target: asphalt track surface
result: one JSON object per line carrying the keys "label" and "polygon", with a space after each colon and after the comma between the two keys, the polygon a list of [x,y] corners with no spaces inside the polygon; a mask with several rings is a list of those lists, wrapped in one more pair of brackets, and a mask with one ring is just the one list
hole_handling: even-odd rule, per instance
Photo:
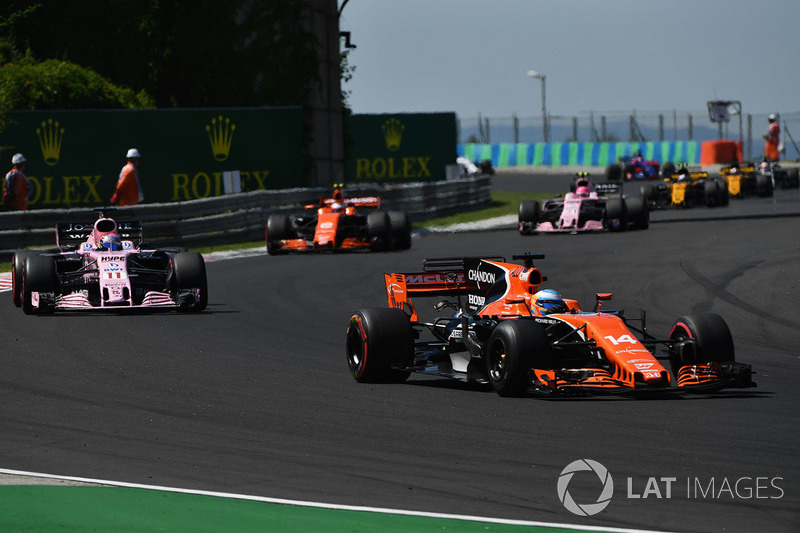
{"label": "asphalt track surface", "polygon": [[[0,467],[25,471],[319,502],[596,526],[685,531],[800,531],[800,487],[798,381],[800,374],[800,262],[799,217],[748,218],[772,210],[800,213],[798,191],[777,191],[774,199],[748,199],[731,206],[746,213],[726,220],[691,220],[699,215],[682,211],[686,221],[653,222],[649,230],[619,234],[523,236],[508,230],[415,237],[411,250],[399,253],[266,256],[208,263],[210,304],[203,314],[65,314],[49,317],[26,317],[3,293],[3,362],[0,374]],[[386,304],[382,272],[419,270],[423,258],[488,254],[509,256],[526,251],[547,254],[537,264],[548,278],[547,285],[591,308],[594,292],[614,292],[613,305],[636,317],[645,306],[651,332],[666,335],[674,319],[686,313],[717,312],[725,318],[734,334],[738,361],[753,364],[759,388],[696,396],[661,394],[652,398],[506,399],[482,389],[431,377],[414,376],[399,385],[362,385],[350,378],[344,357],[344,330],[352,310]],[[589,518],[572,515],[559,501],[556,482],[565,466],[584,457],[605,465],[616,486],[606,510]],[[599,479],[585,472],[574,477],[568,488],[575,501],[593,504],[600,492]],[[519,174],[496,177],[496,188],[550,189],[546,177]]]}

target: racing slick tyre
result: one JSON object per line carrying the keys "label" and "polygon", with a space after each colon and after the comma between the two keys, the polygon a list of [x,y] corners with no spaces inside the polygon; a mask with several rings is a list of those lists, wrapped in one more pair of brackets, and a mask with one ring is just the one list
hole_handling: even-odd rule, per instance
{"label": "racing slick tyre", "polygon": [[673,173],[674,174],[676,169],[674,163],[670,162],[666,162],[661,168],[660,174],[663,179],[670,179]]}
{"label": "racing slick tyre", "polygon": [[367,233],[371,246],[371,251],[385,251],[389,249],[391,245],[392,230],[389,217],[386,212],[376,211],[368,214],[367,219]]}
{"label": "racing slick tyre", "polygon": [[709,207],[715,207],[719,206],[719,199],[720,195],[719,186],[717,182],[713,180],[708,180],[703,184],[703,188],[705,204]]}
{"label": "racing slick tyre", "polygon": [[606,209],[604,219],[604,225],[609,231],[616,232],[626,231],[628,226],[628,215],[627,206],[625,200],[621,198],[610,198],[606,204]]}
{"label": "racing slick tyre", "polygon": [[487,344],[485,355],[489,380],[495,392],[500,396],[509,397],[524,395],[530,383],[529,372],[531,368],[550,369],[554,367],[554,356],[552,347],[544,328],[538,323],[528,320],[520,319],[516,320],[504,320],[492,331]]}
{"label": "racing slick tyre", "polygon": [[410,371],[395,369],[396,365],[403,366],[412,365],[414,356],[414,333],[408,316],[403,310],[396,308],[370,308],[357,311],[351,316],[346,333],[346,357],[351,374],[356,381],[364,383],[398,383],[406,380],[410,374]]}
{"label": "racing slick tyre", "polygon": [[756,186],[757,196],[762,197],[769,197],[773,196],[773,187],[771,177],[763,174],[756,174]]}
{"label": "racing slick tyre", "polygon": [[13,302],[16,307],[20,307],[22,299],[22,277],[24,261],[28,257],[35,254],[34,252],[27,250],[17,250],[12,256],[12,294]]}
{"label": "racing slick tyre", "polygon": [[540,218],[540,214],[541,210],[539,202],[535,200],[525,200],[520,202],[518,212],[519,231],[523,235],[530,234],[535,230]]}
{"label": "racing slick tyre", "polygon": [[646,196],[633,196],[625,199],[628,212],[628,218],[631,229],[640,230],[649,229],[649,203]]}
{"label": "racing slick tyre", "polygon": [[197,298],[187,293],[178,295],[178,310],[184,312],[200,312],[206,308],[208,300],[207,281],[205,265],[202,255],[196,252],[175,253],[172,257],[175,288],[178,292],[189,290],[200,290]]}
{"label": "racing slick tyre", "polygon": [[392,238],[392,249],[401,250],[406,250],[411,248],[411,236],[412,226],[410,216],[408,212],[400,211],[389,211],[388,214]]}
{"label": "racing slick tyre", "polygon": [[281,240],[290,238],[291,234],[291,223],[288,215],[280,214],[272,214],[268,217],[266,235],[266,244],[268,254],[273,255],[281,253]]}
{"label": "racing slick tyre", "polygon": [[22,289],[21,306],[25,314],[33,314],[37,312],[53,311],[41,305],[37,308],[33,307],[32,298],[32,292],[45,293],[52,293],[56,291],[58,284],[55,262],[54,258],[49,256],[31,255],[25,259],[22,270]]}
{"label": "racing slick tyre", "polygon": [[688,315],[678,318],[673,325],[669,337],[671,341],[669,352],[670,361],[673,372],[676,376],[681,366],[717,362],[735,362],[734,344],[731,333],[724,319],[715,313],[705,313],[696,315]]}
{"label": "racing slick tyre", "polygon": [[800,188],[800,171],[796,168],[788,169],[785,183],[784,188]]}
{"label": "racing slick tyre", "polygon": [[622,177],[622,170],[620,166],[616,164],[611,164],[606,167],[605,174],[605,179],[608,181],[620,181]]}
{"label": "racing slick tyre", "polygon": [[717,178],[714,180],[717,184],[718,194],[718,198],[719,206],[725,206],[729,205],[729,200],[730,196],[727,184],[722,178]]}

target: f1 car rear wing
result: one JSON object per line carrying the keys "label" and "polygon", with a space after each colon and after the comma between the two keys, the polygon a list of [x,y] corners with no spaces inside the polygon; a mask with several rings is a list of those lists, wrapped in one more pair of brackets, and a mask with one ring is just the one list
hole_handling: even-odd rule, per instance
{"label": "f1 car rear wing", "polygon": [[[94,222],[90,223],[56,223],[56,243],[59,249],[63,252],[74,251],[91,236],[94,229]],[[138,248],[142,241],[142,232],[141,223],[137,221],[125,222],[116,221],[117,227],[116,231],[121,240],[129,240],[133,242],[134,246]]]}
{"label": "f1 car rear wing", "polygon": [[369,196],[365,197],[350,197],[339,200],[332,198],[327,198],[322,200],[322,206],[329,206],[334,203],[341,202],[346,205],[344,206],[361,208],[370,207],[378,209],[380,206],[380,198],[375,196]]}
{"label": "f1 car rear wing", "polygon": [[677,180],[683,175],[688,175],[689,178],[694,181],[695,180],[706,178],[708,177],[708,172],[704,171],[699,167],[680,167],[674,172],[669,176],[673,180]]}
{"label": "f1 car rear wing", "polygon": [[719,171],[721,175],[730,174],[733,168],[738,168],[739,174],[752,174],[756,172],[755,164],[751,163],[745,163],[740,165],[732,165],[722,166]]}
{"label": "f1 car rear wing", "polygon": [[610,181],[600,181],[593,183],[595,189],[599,196],[610,197],[619,196],[622,191],[622,183],[618,182]]}
{"label": "f1 car rear wing", "polygon": [[487,303],[500,297],[507,292],[511,277],[523,278],[532,285],[540,285],[543,280],[540,271],[532,266],[532,259],[545,257],[541,255],[526,254],[512,257],[524,260],[524,266],[508,264],[503,256],[426,259],[423,263],[423,272],[384,274],[389,306],[403,309],[411,315],[411,320],[417,320],[417,314],[410,295],[428,296],[467,296],[466,301],[461,301],[465,312],[476,312]]}

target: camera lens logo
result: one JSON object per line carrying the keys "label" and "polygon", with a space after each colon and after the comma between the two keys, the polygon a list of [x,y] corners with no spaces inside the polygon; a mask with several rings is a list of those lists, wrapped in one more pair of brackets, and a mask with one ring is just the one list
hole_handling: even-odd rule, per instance
{"label": "camera lens logo", "polygon": [[[606,508],[612,498],[614,489],[612,477],[606,468],[601,464],[596,461],[589,459],[580,459],[569,464],[561,473],[557,485],[557,490],[559,498],[564,507],[574,514],[581,516],[591,516],[600,512]],[[590,471],[595,473],[602,484],[602,490],[595,503],[579,504],[575,501],[569,492],[568,487],[575,473],[583,471]]]}

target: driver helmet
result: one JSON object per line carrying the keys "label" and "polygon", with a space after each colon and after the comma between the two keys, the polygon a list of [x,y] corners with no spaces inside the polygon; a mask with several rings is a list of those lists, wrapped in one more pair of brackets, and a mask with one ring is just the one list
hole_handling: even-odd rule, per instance
{"label": "driver helmet", "polygon": [[589,187],[587,186],[579,186],[578,188],[577,186],[575,193],[579,196],[588,197],[591,191]]}
{"label": "driver helmet", "polygon": [[119,236],[110,234],[102,236],[100,245],[108,251],[120,251],[123,249],[122,242]]}
{"label": "driver helmet", "polygon": [[340,202],[335,202],[331,204],[331,207],[333,211],[340,211],[344,209],[345,207],[344,203]]}
{"label": "driver helmet", "polygon": [[557,291],[550,289],[543,289],[534,294],[532,305],[532,310],[534,314],[543,315],[558,313],[563,313],[567,312],[567,307],[561,295]]}

